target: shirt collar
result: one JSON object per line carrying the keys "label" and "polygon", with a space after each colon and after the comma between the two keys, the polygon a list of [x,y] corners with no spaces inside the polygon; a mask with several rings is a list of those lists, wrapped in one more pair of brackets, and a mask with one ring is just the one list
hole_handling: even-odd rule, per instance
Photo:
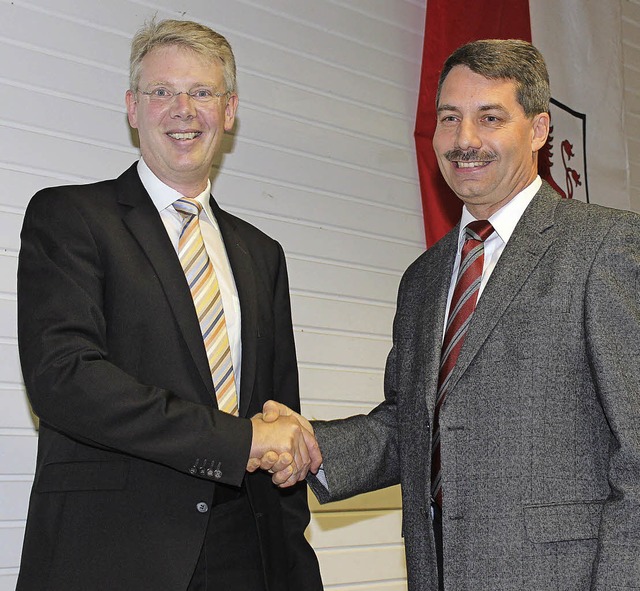
{"label": "shirt collar", "polygon": [[[541,187],[542,183],[540,176],[536,176],[533,182],[526,187],[507,203],[490,217],[489,219],[496,233],[505,244],[508,242],[518,222],[535,195]],[[463,208],[458,239],[459,244],[464,241],[464,229],[471,222],[477,219],[470,213],[465,205]]]}
{"label": "shirt collar", "polygon": [[[159,213],[172,206],[174,202],[183,196],[177,191],[160,180],[147,165],[142,157],[138,160],[137,170],[142,183]],[[208,178],[206,189],[195,198],[201,204],[208,219],[213,225],[217,227],[217,223],[210,206],[209,196],[211,195],[211,182]]]}

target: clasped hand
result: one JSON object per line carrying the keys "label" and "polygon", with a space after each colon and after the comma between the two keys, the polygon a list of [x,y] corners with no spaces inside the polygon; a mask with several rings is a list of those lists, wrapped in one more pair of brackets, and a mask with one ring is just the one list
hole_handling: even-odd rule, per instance
{"label": "clasped hand", "polygon": [[289,487],[304,479],[309,471],[316,474],[322,462],[320,450],[311,425],[306,419],[283,404],[273,401],[267,401],[263,407],[263,412],[251,418],[253,428],[252,445],[246,471],[253,472],[259,469],[266,470],[272,473],[272,482],[281,487]]}

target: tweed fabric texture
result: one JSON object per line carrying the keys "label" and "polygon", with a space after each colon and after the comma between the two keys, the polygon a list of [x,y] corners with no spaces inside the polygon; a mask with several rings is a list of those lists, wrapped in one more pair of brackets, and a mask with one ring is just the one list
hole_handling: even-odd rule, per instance
{"label": "tweed fabric texture", "polygon": [[[640,589],[640,216],[561,198],[544,182],[516,227],[480,298],[450,381],[450,390],[440,414],[443,488],[447,493],[443,509],[444,582],[446,591],[627,591]],[[386,364],[384,401],[367,415],[314,424],[321,450],[328,490],[311,478],[312,489],[325,502],[401,482],[409,591],[437,591],[435,548],[429,510],[430,450],[446,300],[457,246],[457,227],[411,265],[401,280],[391,351]]]}

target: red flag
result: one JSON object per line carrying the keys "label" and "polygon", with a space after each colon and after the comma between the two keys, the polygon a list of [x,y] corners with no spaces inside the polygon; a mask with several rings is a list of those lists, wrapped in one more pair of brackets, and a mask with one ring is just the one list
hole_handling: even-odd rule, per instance
{"label": "red flag", "polygon": [[456,6],[449,0],[427,0],[427,5],[421,80],[415,130],[415,137],[427,246],[431,246],[451,229],[459,220],[462,204],[446,184],[439,171],[432,145],[432,141],[436,120],[435,100],[438,78],[444,61],[458,47],[470,41],[489,38],[520,39],[531,41],[531,31],[529,11],[529,0],[478,0]]}

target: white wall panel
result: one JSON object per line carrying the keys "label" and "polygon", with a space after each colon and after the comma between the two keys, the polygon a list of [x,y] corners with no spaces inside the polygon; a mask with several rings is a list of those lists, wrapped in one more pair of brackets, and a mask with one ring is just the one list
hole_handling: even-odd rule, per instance
{"label": "white wall panel", "polygon": [[[380,138],[392,143],[405,146],[413,131],[413,125],[410,119],[394,110],[377,108],[367,103],[346,97],[340,94],[338,89],[313,89],[306,87],[298,87],[286,82],[271,80],[255,75],[242,78],[240,82],[249,102],[260,107],[278,108],[297,118],[314,120],[319,124],[330,125],[347,132],[375,138]],[[362,101],[371,95],[364,94]],[[242,111],[238,115],[242,122]]]}
{"label": "white wall panel", "polygon": [[288,252],[288,266],[292,293],[331,295],[340,296],[344,299],[361,303],[369,302],[381,305],[393,305],[395,298],[400,277],[399,273],[379,269],[359,268],[352,264],[320,259],[325,254],[320,250],[317,255],[320,260],[309,260],[302,255],[298,255]]}
{"label": "white wall panel", "polygon": [[376,546],[370,546],[362,545],[356,548],[348,548],[342,547],[316,550],[320,561],[323,580],[326,586],[348,583],[363,583],[374,582],[389,579],[397,579],[404,576],[405,571],[404,562],[404,546],[399,542],[395,544]]}
{"label": "white wall panel", "polygon": [[621,2],[622,12],[622,37],[623,41],[625,117],[625,132],[627,144],[631,209],[640,212],[640,0],[625,0]]}
{"label": "white wall panel", "polygon": [[[311,326],[309,327],[327,328],[348,326],[354,331],[387,336],[392,322],[394,308],[388,304],[383,306],[367,304],[360,302],[356,303],[323,297],[315,297],[311,294],[304,294],[296,292],[292,294],[292,310],[298,327]],[[322,306],[323,312],[320,316],[317,312],[318,306]]]}
{"label": "white wall panel", "polygon": [[22,216],[20,213],[14,211],[8,210],[0,205],[0,249],[17,250],[19,243],[19,238]]}
{"label": "white wall panel", "polygon": [[0,480],[0,499],[9,500],[13,502],[4,502],[0,503],[0,522],[25,522],[27,515],[28,502],[31,486],[31,480],[18,480],[12,481]]}
{"label": "white wall panel", "polygon": [[2,378],[1,382],[19,383],[22,379],[17,348],[17,344],[15,340],[0,338],[0,375]]}
{"label": "white wall panel", "polygon": [[17,574],[18,570],[17,567],[11,567],[9,568],[0,568],[0,591],[14,591],[16,586],[17,578]]}
{"label": "white wall panel", "polygon": [[349,132],[347,127],[323,124],[309,117],[299,117],[289,112],[284,112],[279,109],[280,105],[274,105],[270,108],[258,106],[251,103],[243,103],[238,115],[239,125],[239,134],[242,139],[251,139],[277,146],[286,138],[287,148],[334,162],[364,168],[373,168],[376,175],[385,173],[413,180],[415,172],[415,153],[401,144],[395,144],[385,136],[375,137],[354,131]]}
{"label": "white wall panel", "polygon": [[10,522],[5,522],[0,527],[0,548],[4,548],[0,555],[0,569],[10,568],[19,563],[19,554],[22,544],[22,540],[24,533],[24,525],[14,524]]}
{"label": "white wall panel", "polygon": [[[0,292],[0,337],[17,338],[17,321],[16,298],[14,294],[7,295]],[[9,258],[7,257],[0,257],[0,261],[3,258]]]}
{"label": "white wall panel", "polygon": [[366,232],[389,238],[421,235],[423,223],[421,213],[408,211],[391,204],[375,202],[371,199],[354,197],[345,193],[345,188],[335,193],[319,188],[307,188],[294,185],[284,180],[279,182],[259,177],[227,172],[216,180],[215,193],[220,204],[241,211],[250,209],[255,213],[267,213],[308,221],[313,220],[318,223],[350,228],[354,232]]}
{"label": "white wall panel", "polygon": [[[408,244],[403,240],[393,240],[362,236],[342,231],[334,231],[313,223],[299,223],[294,224],[289,221],[268,218],[247,213],[243,213],[242,217],[269,234],[282,237],[280,241],[287,252],[295,254],[308,252],[311,244],[322,244],[320,252],[323,258],[346,262],[372,269],[380,268],[384,271],[400,271],[418,256],[422,249],[415,244]],[[286,226],[286,232],[282,231]]]}
{"label": "white wall panel", "polygon": [[[28,90],[20,87],[7,85],[3,87],[0,99],[17,106],[6,120],[8,125],[28,121],[29,128],[56,135],[63,134],[67,137],[81,138],[85,141],[89,140],[101,145],[106,145],[124,148],[130,148],[127,135],[123,137],[123,129],[127,128],[125,109],[114,110],[81,101],[71,101],[65,96],[52,95],[49,91]],[[49,105],[46,110],[42,109],[43,100]]]}
{"label": "white wall panel", "polygon": [[[72,60],[119,72],[126,73],[127,69],[128,51],[126,43],[123,43],[123,35],[102,29],[97,35],[94,26],[61,18],[61,13],[53,14],[49,11],[38,9],[37,3],[17,2],[10,2],[3,0],[0,22],[0,36],[26,48],[34,48],[55,55],[66,57]],[[44,6],[50,6],[56,2],[40,2]],[[42,34],[34,35],[34,30]],[[110,49],[105,52],[105,46]]]}
{"label": "white wall panel", "polygon": [[274,147],[257,143],[251,140],[238,139],[233,150],[233,158],[230,153],[224,156],[224,167],[229,167],[232,172],[238,170],[250,170],[252,175],[307,187],[381,203],[389,203],[398,208],[411,212],[415,211],[416,203],[406,195],[417,192],[416,180],[374,170],[373,162],[370,168],[355,166],[332,160],[322,159],[284,147]]}
{"label": "white wall panel", "polygon": [[[240,71],[251,70],[254,55],[243,55],[244,45],[243,39],[247,37],[262,40],[262,51],[269,51],[273,46],[285,48],[300,56],[299,67],[307,66],[310,61],[320,60],[349,71],[365,73],[415,89],[417,88],[416,69],[407,66],[413,62],[414,67],[420,59],[421,52],[402,55],[394,55],[383,50],[394,38],[389,30],[375,41],[375,47],[370,47],[358,42],[358,38],[349,40],[333,31],[341,25],[341,18],[356,19],[353,28],[357,35],[367,34],[360,30],[357,23],[361,21],[357,13],[350,12],[348,17],[338,5],[327,2],[302,3],[298,0],[254,2],[238,0],[231,2],[221,2],[206,0],[196,0],[185,2],[178,8],[169,0],[156,0],[152,5],[159,10],[160,17],[193,18],[211,26],[228,36],[238,57],[246,57],[239,67]],[[297,18],[290,16],[301,8],[308,15],[310,11],[323,10],[329,14],[325,17],[334,25],[317,26],[312,17]],[[397,27],[393,32],[397,35],[408,35],[409,29]],[[414,43],[421,44],[421,30],[411,37]],[[402,0],[397,5],[398,12],[402,14],[406,3]],[[296,71],[289,71],[292,80],[296,80]]]}
{"label": "white wall panel", "polygon": [[[129,40],[145,19],[173,17],[200,20],[226,35],[235,49],[241,102],[236,128],[224,141],[224,152],[212,173],[216,198],[224,207],[260,227],[282,243],[288,257],[294,325],[299,358],[303,411],[313,418],[328,419],[368,411],[382,399],[383,366],[388,353],[397,287],[403,270],[423,249],[423,230],[413,140],[425,8],[423,0],[315,0],[181,0],[111,0],[107,2],[67,0],[0,0],[0,104],[0,184],[4,190],[0,199],[0,549],[0,591],[9,591],[15,584],[37,442],[36,419],[31,413],[22,384],[16,341],[15,278],[22,215],[30,197],[42,187],[116,177],[138,157],[134,137],[127,125],[123,98],[127,86]],[[322,507],[312,498],[313,519],[308,535],[318,552],[327,589],[338,591],[402,591],[406,589],[400,522],[400,496],[398,486]]]}
{"label": "white wall panel", "polygon": [[[17,257],[15,253],[6,251],[4,252],[0,252],[0,294],[6,296],[11,295],[16,296],[17,280],[16,274],[17,270]],[[1,183],[1,174],[0,176],[0,185]]]}
{"label": "white wall panel", "polygon": [[347,416],[357,413],[365,413],[382,400],[383,373],[381,369],[366,370],[338,365],[319,366],[300,361],[300,389],[305,401],[303,407],[305,415],[312,419],[328,419]]}
{"label": "white wall panel", "polygon": [[359,583],[352,585],[347,584],[347,585],[340,584],[334,585],[325,585],[325,591],[362,591],[366,589],[366,591],[406,591],[406,585],[405,578],[403,577],[394,581],[374,582],[369,582],[365,584]]}
{"label": "white wall panel", "polygon": [[300,362],[312,360],[317,363],[336,366],[347,364],[351,367],[369,369],[375,369],[383,366],[389,349],[389,343],[387,339],[347,334],[334,334],[307,329],[301,330],[295,330],[296,345]]}
{"label": "white wall panel", "polygon": [[[360,509],[349,512],[332,512],[318,513],[308,533],[308,538],[313,544],[316,549],[334,548],[339,546],[346,547],[359,546],[363,540],[371,539],[372,534],[375,535],[376,544],[396,544],[401,532],[401,511],[375,510],[364,510]],[[344,527],[348,522],[349,528]]]}
{"label": "white wall panel", "polygon": [[[73,60],[66,56],[55,53],[50,53],[43,47],[37,48],[33,46],[25,47],[23,43],[10,37],[10,31],[6,36],[0,37],[0,50],[3,56],[2,83],[20,88],[25,91],[48,92],[52,95],[62,95],[72,102],[92,102],[113,109],[119,108],[124,112],[123,98],[127,83],[126,70],[116,71],[109,69],[98,69],[96,65]],[[7,10],[4,2],[0,0],[0,21],[4,17]],[[91,125],[87,125],[87,134],[96,131]],[[32,75],[37,71],[37,76]]]}
{"label": "white wall panel", "polygon": [[0,433],[0,473],[4,476],[9,475],[16,476],[18,475],[23,476],[33,474],[35,466],[35,457],[37,446],[37,438],[34,432],[22,431],[18,429],[13,430],[14,434],[10,434],[12,430],[3,430]]}
{"label": "white wall panel", "polygon": [[[8,383],[4,382],[0,384],[0,429],[33,429],[35,424],[35,417],[32,415],[24,387],[19,383]],[[0,500],[3,495],[0,492]]]}

